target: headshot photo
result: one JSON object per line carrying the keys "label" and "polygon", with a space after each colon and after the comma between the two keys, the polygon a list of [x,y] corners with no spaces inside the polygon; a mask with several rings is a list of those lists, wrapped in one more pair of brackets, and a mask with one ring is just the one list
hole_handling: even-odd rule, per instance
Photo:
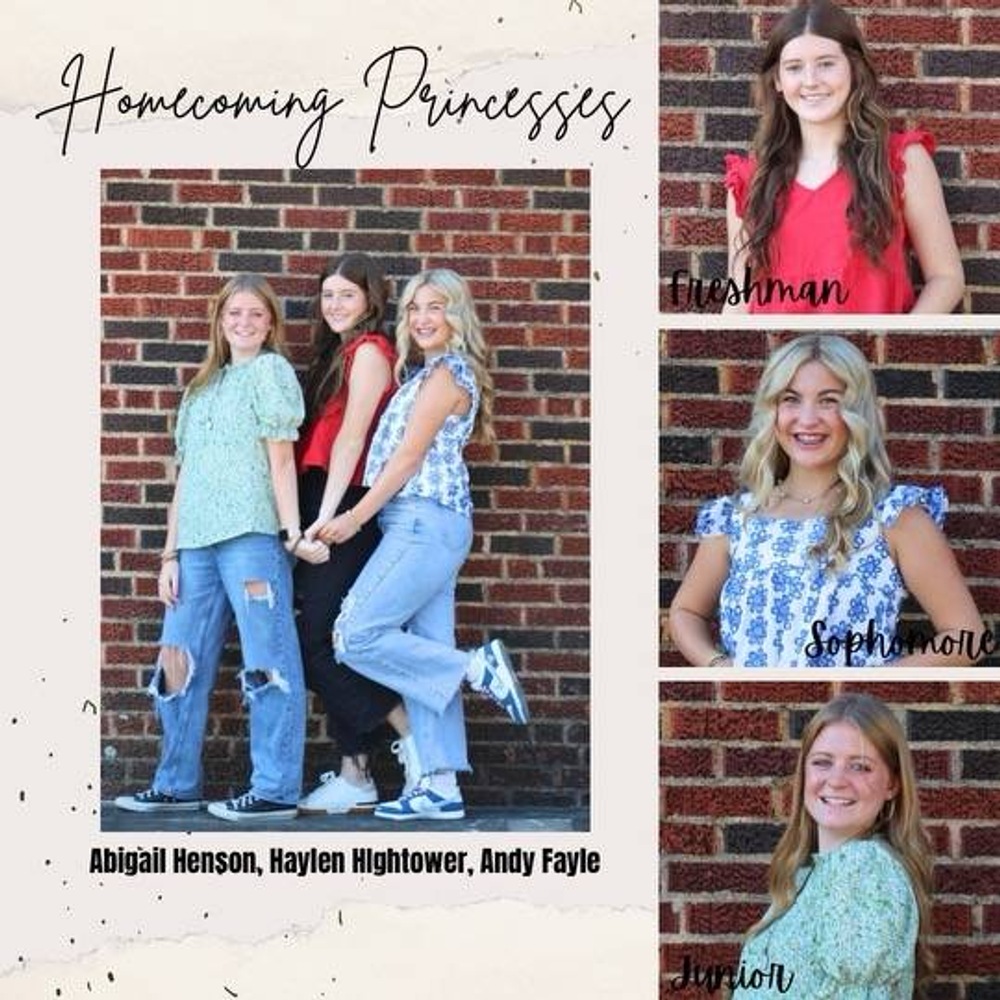
{"label": "headshot photo", "polygon": [[695,5],[661,1],[660,132],[660,308],[662,312],[897,314],[991,313],[999,310],[994,230],[999,213],[1000,131],[994,118],[998,68],[992,12],[978,6],[957,10],[910,0],[892,4],[791,0],[785,4],[708,2]]}
{"label": "headshot photo", "polygon": [[585,825],[589,803],[589,173],[569,170],[167,170],[104,170],[102,181],[102,798],[107,822],[191,820],[256,823],[358,813],[358,822],[460,821],[489,806],[559,808]]}
{"label": "headshot photo", "polygon": [[661,666],[820,667],[997,665],[996,580],[1000,575],[995,478],[997,372],[990,370],[997,344],[993,335],[901,332],[864,334],[664,331],[661,341]]}
{"label": "headshot photo", "polygon": [[821,1000],[856,997],[908,1000],[941,996],[989,996],[996,974],[995,910],[1000,894],[994,874],[1000,850],[996,820],[1000,776],[995,765],[1000,739],[1000,684],[931,683],[756,683],[660,684],[660,888],[661,996],[688,1000],[712,995],[741,1000]]}

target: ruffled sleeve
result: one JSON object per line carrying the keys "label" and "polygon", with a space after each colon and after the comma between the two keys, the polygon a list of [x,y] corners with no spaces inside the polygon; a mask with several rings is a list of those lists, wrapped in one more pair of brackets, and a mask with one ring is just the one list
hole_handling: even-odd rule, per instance
{"label": "ruffled sleeve", "polygon": [[893,525],[904,509],[910,507],[922,507],[931,517],[939,528],[943,527],[944,521],[948,508],[948,499],[945,490],[940,485],[927,488],[906,484],[901,484],[893,487],[887,495],[876,505],[875,512],[877,521],[884,527]]}
{"label": "ruffled sleeve", "polygon": [[461,355],[454,353],[446,353],[431,358],[424,369],[423,376],[425,378],[440,365],[445,366],[452,375],[456,383],[469,394],[471,400],[475,403],[478,399],[479,393],[475,378],[467,361]]}
{"label": "ruffled sleeve", "polygon": [[913,959],[919,920],[915,898],[905,869],[883,844],[876,840],[851,840],[833,851],[817,857],[812,879],[821,879],[823,918],[816,930],[816,963],[831,988],[830,997],[847,998],[889,995],[873,991],[873,987],[895,984],[905,980]]}
{"label": "ruffled sleeve", "polygon": [[707,503],[700,508],[696,517],[695,528],[695,534],[699,536],[722,535],[731,536],[733,532],[734,502],[732,496],[723,496]]}
{"label": "ruffled sleeve", "polygon": [[905,163],[904,154],[907,147],[916,144],[922,145],[929,155],[933,156],[936,149],[936,143],[932,135],[926,131],[918,129],[895,133],[890,133],[888,142],[890,171],[895,181],[900,200],[904,189]]}
{"label": "ruffled sleeve", "polygon": [[297,429],[304,419],[304,405],[301,390],[293,368],[285,358],[275,352],[261,353],[252,363],[252,403],[260,438],[272,440],[296,440],[298,436]]}
{"label": "ruffled sleeve", "polygon": [[734,197],[737,214],[742,217],[744,212],[748,190],[754,167],[753,161],[751,157],[739,154],[726,154],[724,158],[725,169],[724,182],[727,190],[731,191]]}

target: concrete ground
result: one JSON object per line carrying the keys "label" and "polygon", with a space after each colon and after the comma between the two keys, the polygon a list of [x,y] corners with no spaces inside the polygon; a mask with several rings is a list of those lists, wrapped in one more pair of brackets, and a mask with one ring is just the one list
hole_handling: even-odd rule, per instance
{"label": "concrete ground", "polygon": [[398,822],[379,820],[366,814],[301,816],[293,820],[255,820],[238,823],[219,819],[203,810],[169,815],[153,813],[133,813],[118,809],[110,802],[103,802],[101,808],[101,831],[106,832],[164,832],[177,833],[194,832],[271,831],[310,834],[323,832],[388,833],[403,833],[407,831],[556,832],[584,832],[589,830],[589,812],[585,809],[561,809],[538,807],[488,807],[466,806],[466,817],[461,820],[438,821],[430,820]]}

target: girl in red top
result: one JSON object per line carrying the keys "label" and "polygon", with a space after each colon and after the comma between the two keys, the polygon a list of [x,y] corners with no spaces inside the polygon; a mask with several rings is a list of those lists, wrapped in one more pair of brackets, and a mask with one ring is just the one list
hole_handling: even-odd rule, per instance
{"label": "girl in red top", "polygon": [[[964,275],[933,160],[934,140],[924,132],[889,133],[889,116],[876,99],[877,81],[869,52],[853,19],[830,0],[804,0],[778,23],[769,40],[755,87],[761,116],[751,157],[726,156],[729,280],[726,312],[951,313],[964,292]],[[914,250],[924,282],[916,296],[909,276],[908,249]]]}
{"label": "girl in red top", "polygon": [[[378,330],[385,312],[388,284],[379,265],[365,253],[354,253],[329,263],[320,276],[312,356],[305,378],[306,421],[297,448],[301,521],[310,540],[337,513],[354,507],[367,491],[361,484],[368,447],[378,418],[395,389],[392,373],[396,353],[390,340]],[[335,662],[330,634],[344,597],[381,538],[373,519],[321,566],[300,562],[295,571],[299,636],[307,686],[318,694],[328,715],[328,732],[335,738],[341,757],[340,771],[323,773],[319,786],[298,804],[302,812],[342,813],[373,808],[379,798],[368,767],[373,730],[387,718],[403,736],[408,730],[399,695]],[[406,766],[405,751],[413,744],[409,735],[395,746]]]}

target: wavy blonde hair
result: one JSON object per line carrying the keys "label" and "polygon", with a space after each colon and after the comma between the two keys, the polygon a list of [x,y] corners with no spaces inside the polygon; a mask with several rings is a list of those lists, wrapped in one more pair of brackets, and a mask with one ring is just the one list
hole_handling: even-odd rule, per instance
{"label": "wavy blonde hair", "polygon": [[209,340],[205,359],[187,386],[186,393],[193,393],[202,387],[225,365],[231,361],[231,351],[222,329],[222,316],[230,297],[240,292],[251,292],[266,305],[270,314],[271,327],[261,349],[285,355],[284,326],[279,302],[272,288],[265,278],[251,273],[240,273],[231,277],[217,294],[211,303],[209,323],[210,327]]}
{"label": "wavy blonde hair", "polygon": [[774,497],[777,486],[789,473],[789,459],[778,443],[775,426],[779,400],[801,366],[809,361],[818,361],[846,386],[839,410],[848,431],[848,445],[836,468],[841,491],[835,507],[828,513],[826,533],[814,552],[836,570],[845,566],[851,548],[853,531],[871,515],[875,504],[890,488],[890,466],[884,442],[884,428],[872,372],[861,350],[840,335],[809,334],[786,343],[772,354],[760,379],[748,433],[750,440],[740,467],[739,481],[752,494],[754,509],[765,509]]}
{"label": "wavy blonde hair", "polygon": [[920,809],[914,765],[902,726],[891,710],[881,701],[864,693],[846,692],[838,695],[815,714],[804,729],[794,779],[791,818],[774,852],[769,873],[769,889],[773,904],[768,916],[749,930],[748,936],[758,933],[783,915],[793,904],[796,893],[795,873],[804,866],[818,847],[817,826],[804,804],[805,762],[816,739],[825,727],[835,722],[846,722],[856,727],[871,744],[895,779],[898,789],[888,808],[883,807],[866,837],[880,836],[887,842],[907,872],[918,908],[919,924],[915,953],[916,981],[915,997],[923,996],[923,987],[935,966],[928,942],[931,925],[932,857],[929,842],[921,824]]}
{"label": "wavy blonde hair", "polygon": [[487,349],[481,326],[467,282],[453,270],[440,268],[421,271],[407,282],[399,302],[396,329],[397,360],[395,370],[396,381],[401,381],[404,368],[419,358],[419,351],[415,346],[409,333],[408,309],[419,289],[426,286],[432,287],[445,298],[445,318],[452,332],[447,349],[464,355],[470,364],[481,396],[473,427],[473,439],[488,443],[494,441],[493,420],[494,390],[492,377],[486,365]]}

